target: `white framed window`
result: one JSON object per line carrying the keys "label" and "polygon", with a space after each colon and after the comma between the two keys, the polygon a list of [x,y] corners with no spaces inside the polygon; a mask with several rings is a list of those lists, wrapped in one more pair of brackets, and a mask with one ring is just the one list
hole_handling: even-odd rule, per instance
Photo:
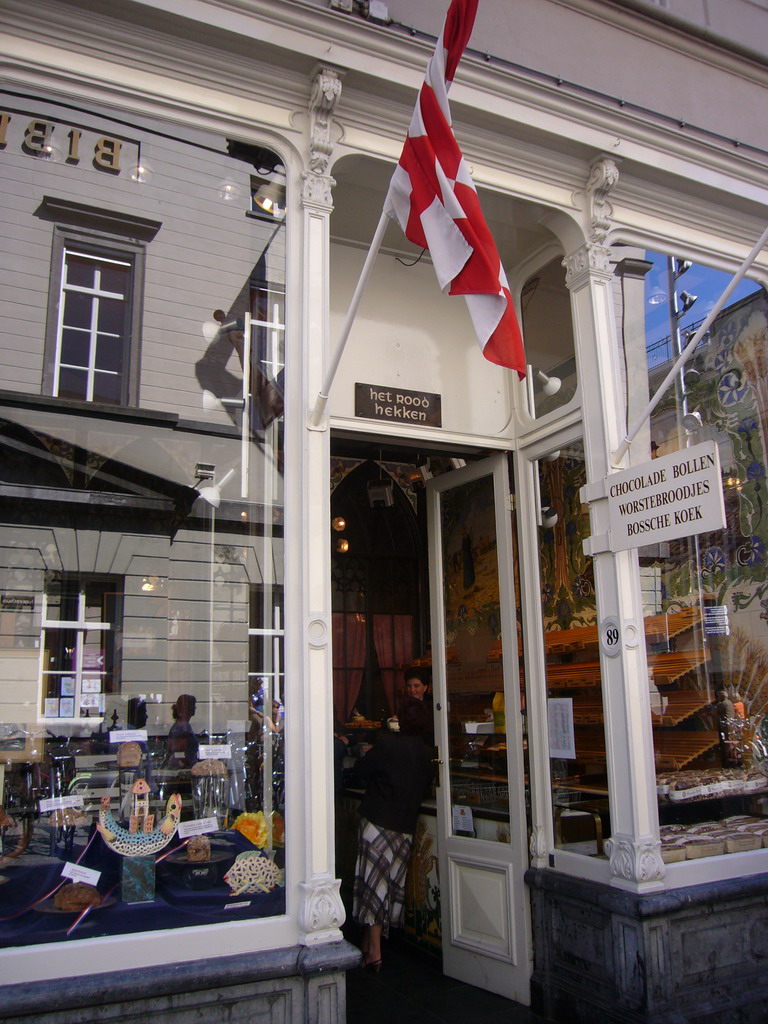
{"label": "white framed window", "polygon": [[43,393],[70,401],[125,406],[138,405],[141,327],[146,249],[162,225],[158,222],[120,212],[106,211],[47,195],[40,206],[40,217],[54,222],[43,384]]}
{"label": "white framed window", "polygon": [[86,718],[100,720],[104,715],[106,695],[119,689],[119,670],[116,637],[121,627],[123,580],[116,577],[82,576],[52,573],[46,581],[42,611],[40,694],[40,718],[61,720]]}
{"label": "white framed window", "polygon": [[125,404],[129,359],[134,268],[132,259],[106,256],[80,247],[65,247],[62,253],[61,286],[58,309],[52,392],[54,396],[76,400],[117,405]]}

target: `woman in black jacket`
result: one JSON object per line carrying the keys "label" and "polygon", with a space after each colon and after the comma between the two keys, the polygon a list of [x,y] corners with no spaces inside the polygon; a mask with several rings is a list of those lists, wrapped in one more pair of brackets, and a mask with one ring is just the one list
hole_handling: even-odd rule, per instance
{"label": "woman in black jacket", "polygon": [[422,700],[407,698],[398,709],[399,732],[383,732],[359,765],[360,778],[367,781],[366,792],[360,804],[360,842],[353,889],[353,917],[364,928],[362,937],[363,966],[379,971],[381,964],[381,938],[388,936],[390,927],[397,927],[401,924],[404,906],[404,888],[413,837],[421,805],[430,788],[433,776],[431,749],[423,741],[430,724],[428,706]]}

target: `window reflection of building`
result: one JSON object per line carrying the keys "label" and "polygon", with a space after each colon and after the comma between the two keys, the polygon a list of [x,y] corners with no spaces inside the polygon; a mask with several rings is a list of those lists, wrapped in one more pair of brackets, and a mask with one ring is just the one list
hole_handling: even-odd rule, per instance
{"label": "window reflection of building", "polygon": [[116,637],[120,628],[123,582],[121,578],[103,579],[52,574],[47,584],[43,599],[41,648],[43,652],[41,683],[41,713],[46,718],[99,717],[104,711],[104,695],[119,690],[119,666],[116,662]]}

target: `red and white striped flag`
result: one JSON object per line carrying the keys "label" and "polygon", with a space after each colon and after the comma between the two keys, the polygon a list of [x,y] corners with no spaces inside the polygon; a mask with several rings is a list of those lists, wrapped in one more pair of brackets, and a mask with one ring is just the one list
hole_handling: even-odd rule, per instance
{"label": "red and white striped flag", "polygon": [[525,358],[522,338],[505,274],[492,237],[482,213],[474,184],[452,131],[447,92],[473,29],[478,0],[452,0],[440,38],[427,69],[402,153],[387,194],[383,212],[399,223],[409,241],[429,250],[441,289],[451,295],[464,295],[483,355],[490,361],[517,371],[521,379],[525,376]]}

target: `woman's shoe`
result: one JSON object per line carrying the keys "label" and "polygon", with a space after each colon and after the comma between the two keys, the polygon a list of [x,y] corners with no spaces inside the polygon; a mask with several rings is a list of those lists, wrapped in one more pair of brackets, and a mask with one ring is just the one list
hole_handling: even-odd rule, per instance
{"label": "woman's shoe", "polygon": [[364,957],[363,963],[362,965],[363,969],[371,970],[375,973],[379,973],[381,969],[382,965],[382,960],[381,958],[374,960],[368,960]]}

